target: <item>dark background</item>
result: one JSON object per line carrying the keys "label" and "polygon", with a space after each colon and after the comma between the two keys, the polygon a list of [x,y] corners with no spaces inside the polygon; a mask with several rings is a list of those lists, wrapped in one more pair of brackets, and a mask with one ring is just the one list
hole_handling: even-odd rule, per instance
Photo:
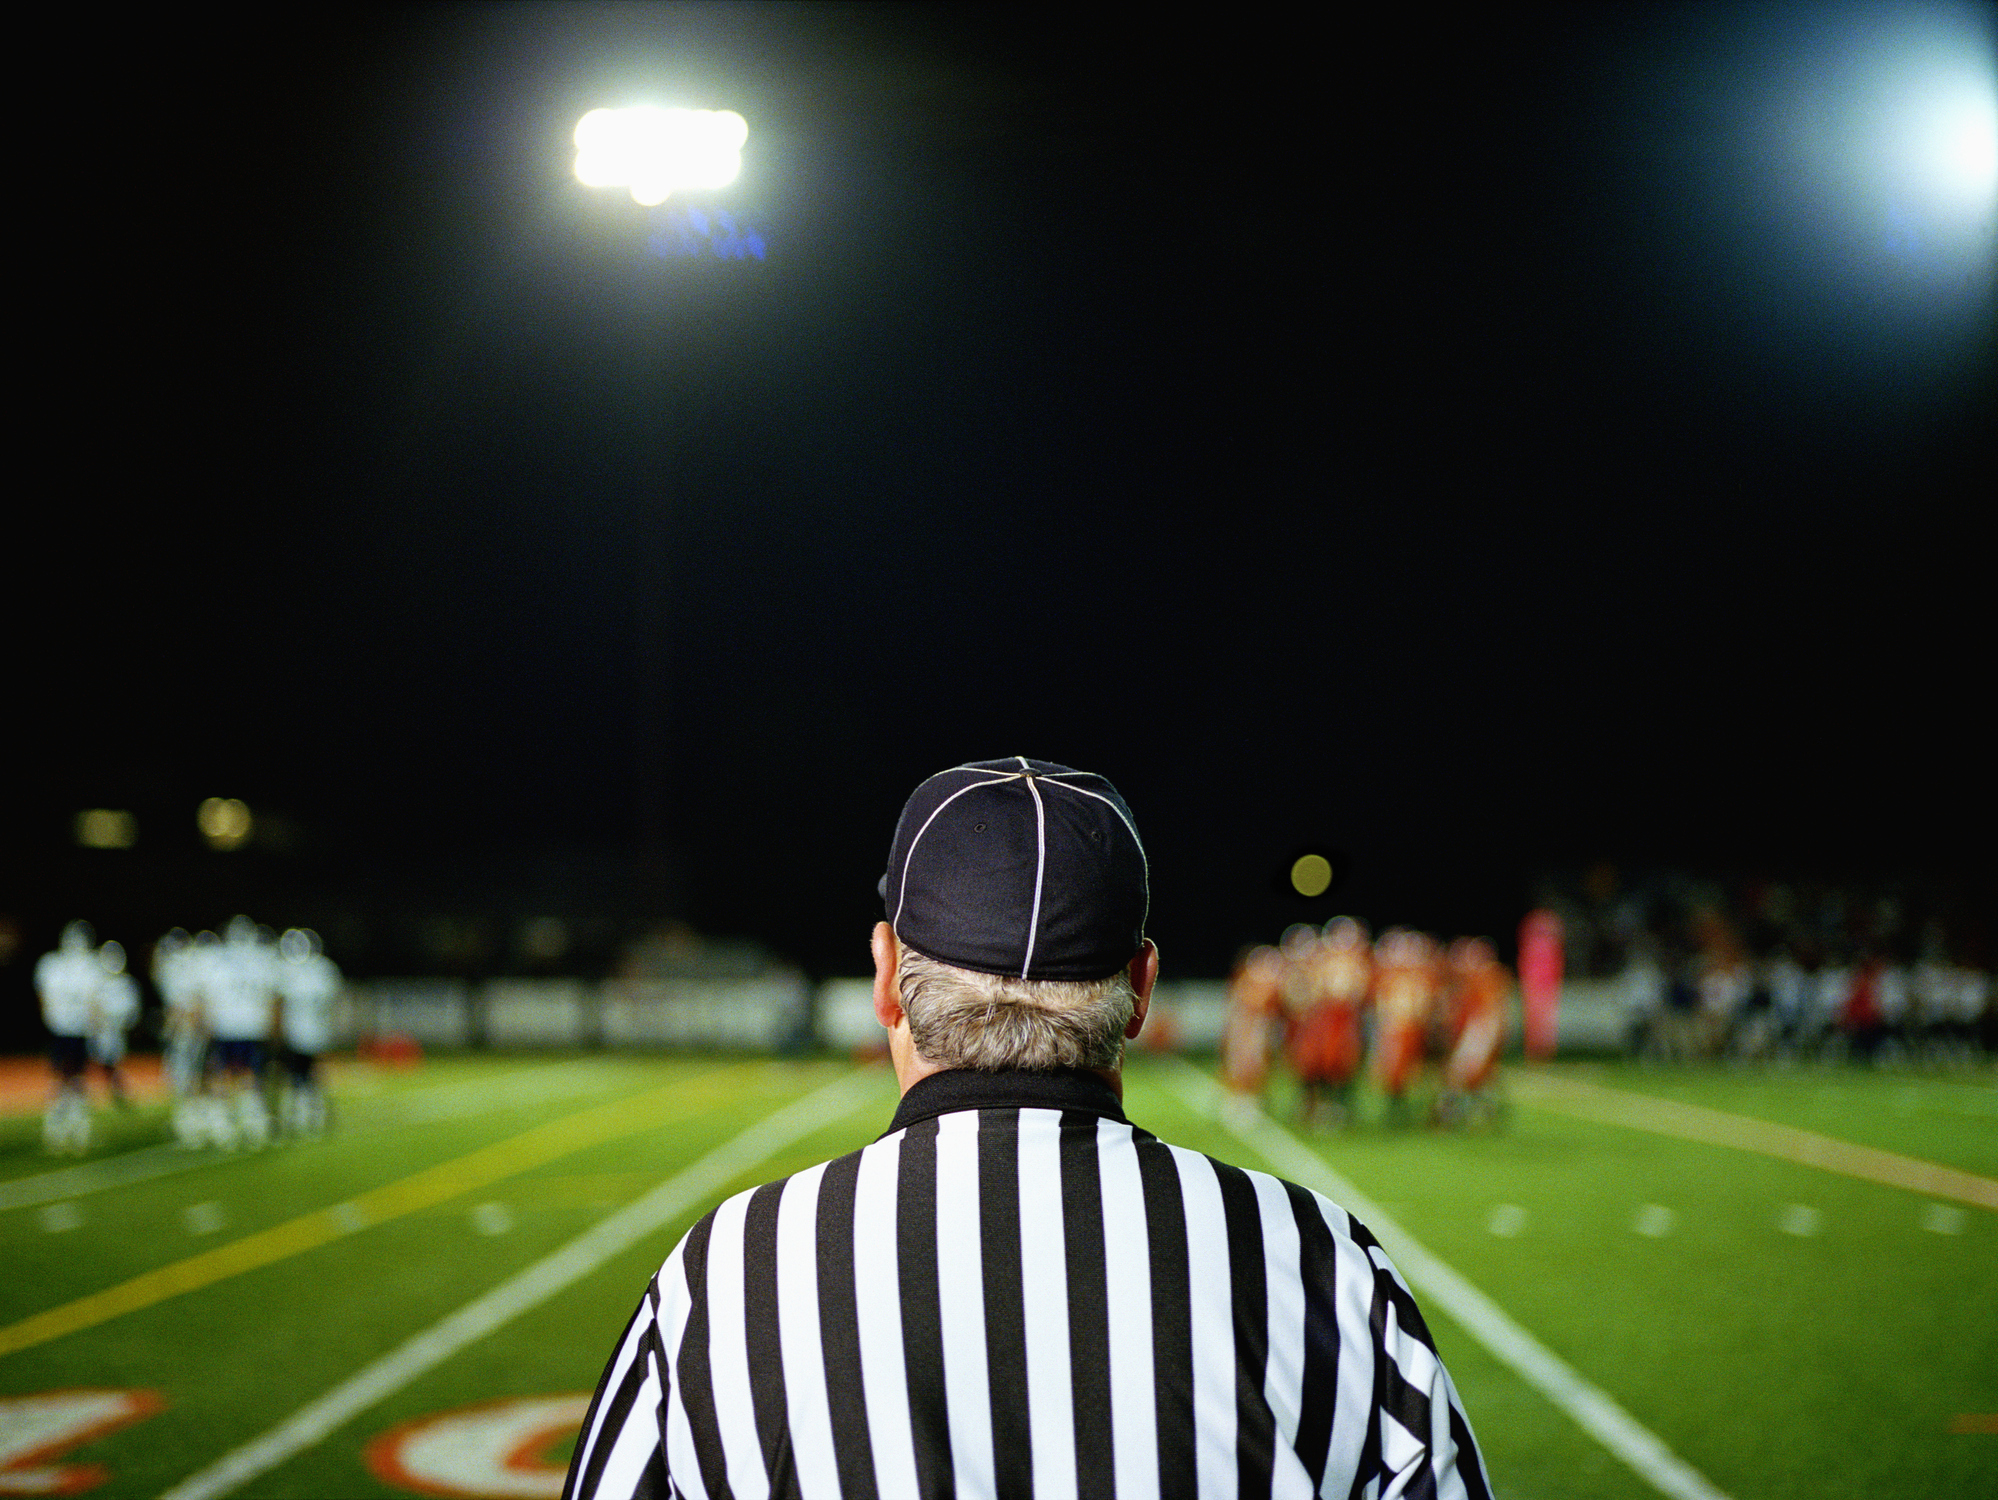
{"label": "dark background", "polygon": [[[859,972],[894,814],[912,785],[950,763],[1021,752],[1110,774],[1133,805],[1153,859],[1153,931],[1179,973],[1219,973],[1239,944],[1339,912],[1507,937],[1542,882],[1595,865],[1919,885],[1989,912],[1992,578],[1991,206],[1951,229],[1894,200],[1829,211],[1767,101],[1812,99],[1895,38],[1961,37],[1989,79],[1989,7],[1532,6],[1321,24],[1217,6],[1178,24],[1013,8],[550,5],[315,11],[306,44],[174,17],[66,37],[100,62],[81,105],[106,154],[50,138],[28,155],[36,268],[21,312],[38,381],[7,568],[17,771],[4,813],[0,901],[15,947],[0,979],[24,1014],[29,961],[73,914],[132,944],[229,915],[318,923],[352,971],[504,971],[524,918],[561,916],[575,941],[547,966],[601,973],[627,937],[665,918],[757,942],[816,973]],[[634,101],[736,108],[751,122],[742,179],[712,196],[766,232],[762,262],[649,255],[657,215],[570,177],[569,129],[586,108]],[[247,849],[204,849],[192,813],[212,795],[244,798],[259,820]],[[129,851],[74,847],[83,807],[131,809],[140,837]],[[1333,853],[1341,883],[1315,903],[1288,893],[1283,872],[1307,848]]]}

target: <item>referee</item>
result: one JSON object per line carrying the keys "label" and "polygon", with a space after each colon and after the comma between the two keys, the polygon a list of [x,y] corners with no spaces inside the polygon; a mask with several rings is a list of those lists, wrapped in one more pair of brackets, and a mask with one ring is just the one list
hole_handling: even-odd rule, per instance
{"label": "referee", "polygon": [[1159,957],[1143,931],[1148,899],[1145,857],[1127,806],[1104,777],[1022,757],[959,766],[924,781],[904,807],[881,888],[888,919],[873,931],[874,998],[903,1098],[886,1134],[865,1149],[731,1198],[692,1227],[655,1276],[600,1380],[571,1463],[564,1500],[801,1497],[1151,1497],[1490,1497],[1467,1419],[1411,1295],[1367,1229],[1318,1193],[1164,1143],[1124,1118],[1121,1049],[1144,1022]]}

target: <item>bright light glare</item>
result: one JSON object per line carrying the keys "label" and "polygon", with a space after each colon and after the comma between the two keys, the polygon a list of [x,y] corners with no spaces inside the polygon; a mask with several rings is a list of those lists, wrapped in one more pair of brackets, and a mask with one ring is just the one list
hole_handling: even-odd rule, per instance
{"label": "bright light glare", "polygon": [[1957,193],[1974,201],[1986,199],[1998,185],[1998,106],[1989,95],[1967,91],[1935,114],[1926,133],[1925,151],[1938,178]]}
{"label": "bright light glare", "polygon": [[575,127],[575,176],[587,186],[628,186],[633,200],[648,207],[663,202],[672,191],[722,187],[733,181],[741,170],[740,152],[749,132],[744,118],[732,111],[690,110],[640,106],[622,109],[596,109],[585,115]]}

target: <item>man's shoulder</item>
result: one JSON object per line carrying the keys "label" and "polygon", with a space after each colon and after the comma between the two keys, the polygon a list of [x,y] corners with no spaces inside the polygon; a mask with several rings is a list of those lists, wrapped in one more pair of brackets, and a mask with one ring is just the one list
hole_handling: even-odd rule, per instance
{"label": "man's shoulder", "polygon": [[681,1241],[682,1247],[690,1239],[710,1233],[719,1219],[745,1217],[753,1210],[774,1209],[779,1201],[788,1200],[794,1209],[806,1195],[816,1198],[819,1186],[829,1172],[836,1175],[857,1169],[862,1157],[883,1143],[876,1141],[841,1156],[821,1161],[789,1174],[764,1181],[731,1194],[695,1221]]}
{"label": "man's shoulder", "polygon": [[1140,1140],[1150,1140],[1171,1153],[1186,1171],[1211,1173],[1215,1183],[1232,1185],[1236,1191],[1246,1188],[1259,1203],[1271,1208],[1288,1202],[1293,1217],[1306,1222],[1313,1213],[1335,1239],[1350,1240],[1364,1249],[1377,1243],[1370,1230],[1348,1210],[1324,1193],[1271,1172],[1246,1166],[1195,1149],[1153,1138],[1140,1129],[1137,1133]]}

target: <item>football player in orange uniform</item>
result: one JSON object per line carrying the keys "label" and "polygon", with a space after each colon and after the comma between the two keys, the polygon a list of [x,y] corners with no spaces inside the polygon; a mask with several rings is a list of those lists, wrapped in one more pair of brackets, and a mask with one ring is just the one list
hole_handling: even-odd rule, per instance
{"label": "football player in orange uniform", "polygon": [[1439,1123],[1456,1123],[1476,1116],[1492,1118],[1500,1108],[1495,1093],[1498,1058],[1504,1030],[1504,1004],[1513,980],[1487,939],[1466,937],[1451,944],[1448,957],[1449,995],[1446,1009],[1449,1043],[1442,1088],[1435,1105],[1435,1117]]}
{"label": "football player in orange uniform", "polygon": [[1434,940],[1408,929],[1390,929],[1376,945],[1373,993],[1377,1022],[1373,1062],[1374,1080],[1387,1099],[1389,1121],[1405,1118],[1407,1092],[1421,1066],[1426,1035],[1438,987],[1438,957]]}
{"label": "football player in orange uniform", "polygon": [[[1311,954],[1307,1003],[1298,1011],[1290,1040],[1290,1060],[1302,1092],[1300,1111],[1308,1122],[1347,1123],[1352,1113],[1351,1091],[1362,1060],[1361,1017],[1373,977],[1372,949],[1364,928],[1353,918],[1341,917],[1329,922]],[[1327,1090],[1333,1095],[1329,1102],[1322,1097]]]}
{"label": "football player in orange uniform", "polygon": [[1236,1118],[1254,1115],[1268,1079],[1271,1056],[1277,1044],[1284,1015],[1283,990],[1286,962],[1278,949],[1264,944],[1248,951],[1238,963],[1227,985],[1228,1006],[1222,1045],[1222,1080],[1227,1093],[1224,1105]]}

